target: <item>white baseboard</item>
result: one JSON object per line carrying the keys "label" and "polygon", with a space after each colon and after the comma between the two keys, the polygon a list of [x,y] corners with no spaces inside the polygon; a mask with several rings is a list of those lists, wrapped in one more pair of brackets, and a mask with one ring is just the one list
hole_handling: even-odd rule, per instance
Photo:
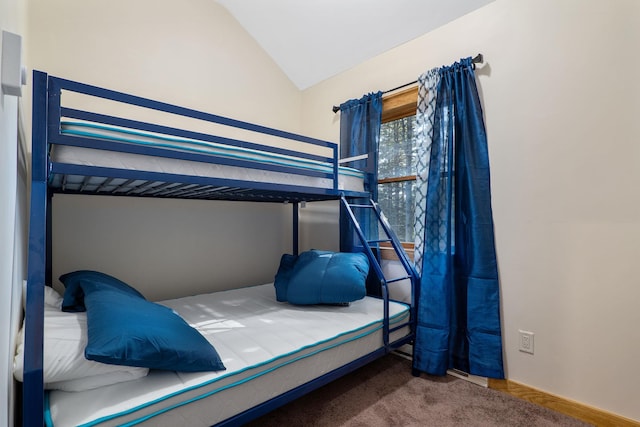
{"label": "white baseboard", "polygon": [[447,374],[470,382],[479,385],[483,387],[488,387],[488,378],[469,374],[465,372],[459,370],[453,369],[447,370]]}
{"label": "white baseboard", "polygon": [[[447,371],[447,374],[455,377],[461,379],[468,381],[486,388],[488,387],[488,378],[469,374],[459,370],[452,369]],[[393,351],[393,353],[408,360],[412,360],[413,350],[413,346],[410,344],[406,344]]]}

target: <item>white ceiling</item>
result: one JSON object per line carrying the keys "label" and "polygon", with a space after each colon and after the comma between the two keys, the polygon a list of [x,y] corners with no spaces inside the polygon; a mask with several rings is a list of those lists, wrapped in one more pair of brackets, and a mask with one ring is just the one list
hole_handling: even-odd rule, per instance
{"label": "white ceiling", "polygon": [[302,90],[352,67],[388,50],[413,39],[495,0],[216,0],[224,6],[272,58],[297,87]]}

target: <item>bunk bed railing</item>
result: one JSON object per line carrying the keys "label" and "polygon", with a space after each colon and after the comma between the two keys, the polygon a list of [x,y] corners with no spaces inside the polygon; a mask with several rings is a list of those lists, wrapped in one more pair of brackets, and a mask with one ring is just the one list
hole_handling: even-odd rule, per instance
{"label": "bunk bed railing", "polygon": [[[191,131],[186,131],[181,129],[111,116],[61,107],[61,113],[62,117],[82,120],[161,134],[221,144],[228,146],[234,146],[264,152],[276,153],[301,159],[307,159],[329,163],[333,162],[333,157],[328,157],[307,153],[301,153],[290,150],[262,145],[240,140]],[[146,154],[161,157],[166,157],[206,162],[215,156],[217,164],[264,169],[263,164],[258,162],[253,163],[249,160],[240,160],[218,156],[211,154],[201,154],[195,149],[184,152],[174,150],[170,152],[165,148],[158,148],[150,146],[140,146],[76,135],[71,136],[57,132],[51,136],[50,142],[55,144],[95,148],[113,151],[121,151],[136,154]],[[274,165],[271,170],[288,173],[301,174],[320,177],[333,178],[333,172],[326,172],[302,170]]]}
{"label": "bunk bed railing", "polygon": [[48,161],[46,139],[47,96],[46,91],[47,86],[46,75],[42,73],[34,74],[33,84],[32,149],[32,173],[28,257],[27,293],[25,311],[25,346],[29,351],[25,352],[22,403],[23,426],[42,426],[44,409],[43,353],[44,305],[44,286],[51,277],[51,263],[50,248],[47,244],[50,236],[49,195],[47,184]]}
{"label": "bunk bed railing", "polygon": [[[47,144],[79,146],[105,150],[172,158],[271,171],[292,174],[320,177],[330,179],[332,183],[330,191],[337,192],[338,188],[339,165],[337,144],[327,141],[225,117],[167,103],[47,75]],[[300,169],[300,167],[225,157],[192,148],[184,148],[179,150],[146,145],[141,146],[115,141],[103,140],[88,136],[63,134],[61,123],[66,119],[72,119],[146,132],[165,136],[216,144],[278,156],[288,156],[302,163],[318,162],[324,165],[321,170]],[[138,107],[222,126],[226,130],[246,132],[275,139],[282,145],[292,142],[296,143],[299,149],[293,150],[276,145],[261,144],[242,139],[215,134],[185,130],[180,128],[81,110],[63,105],[63,98],[68,92],[115,102],[128,106]],[[326,188],[317,192],[321,194],[327,192]],[[304,187],[303,191],[315,192]],[[300,142],[307,148],[300,148]]]}
{"label": "bunk bed railing", "polygon": [[[78,93],[150,109],[169,113],[242,129],[315,145],[329,147],[337,152],[337,148],[334,143],[268,127],[196,110],[129,94],[73,81],[52,76],[48,76],[49,80],[49,98],[53,100],[58,96],[58,104],[60,94],[63,89]],[[335,157],[337,163],[337,153]]]}

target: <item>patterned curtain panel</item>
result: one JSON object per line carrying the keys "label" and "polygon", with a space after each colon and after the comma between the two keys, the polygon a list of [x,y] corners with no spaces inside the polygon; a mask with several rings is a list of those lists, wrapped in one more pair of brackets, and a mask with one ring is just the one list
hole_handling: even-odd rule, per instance
{"label": "patterned curtain panel", "polygon": [[[368,154],[368,158],[364,160],[358,160],[346,165],[365,171],[365,190],[370,192],[372,200],[377,201],[377,187],[378,147],[380,136],[380,130],[382,114],[382,92],[367,94],[359,99],[350,100],[340,105],[340,158],[348,158]],[[341,212],[340,227],[341,236],[340,251],[349,252],[354,248],[354,235],[348,220],[345,215]],[[366,212],[356,212],[357,218],[361,227],[368,239],[375,239],[377,235],[377,222],[370,218]]]}
{"label": "patterned curtain panel", "polygon": [[435,113],[435,102],[437,94],[437,86],[440,79],[439,70],[435,68],[420,76],[418,80],[418,98],[416,118],[416,139],[417,159],[415,209],[414,230],[415,234],[414,249],[414,264],[417,272],[421,275],[424,246],[426,207],[429,165],[433,132],[433,125]]}
{"label": "patterned curtain panel", "polygon": [[444,375],[448,369],[458,369],[471,374],[503,379],[502,346],[500,315],[499,284],[494,241],[487,142],[481,106],[479,101],[471,57],[449,66],[439,69],[429,155],[424,240],[424,251],[421,263],[422,271],[418,310],[418,324],[414,355],[414,368],[435,375]]}

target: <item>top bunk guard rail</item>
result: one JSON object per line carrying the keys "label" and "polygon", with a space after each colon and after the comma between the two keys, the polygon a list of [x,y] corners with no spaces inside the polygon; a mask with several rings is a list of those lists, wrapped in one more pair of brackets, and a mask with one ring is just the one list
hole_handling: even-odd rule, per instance
{"label": "top bunk guard rail", "polygon": [[[340,194],[356,197],[361,196],[360,192],[340,190],[338,184],[339,170],[338,147],[335,143],[154,100],[52,76],[34,70],[34,81],[37,77],[46,81],[45,88],[34,89],[34,96],[45,96],[47,123],[45,136],[34,140],[34,145],[41,144],[41,149],[48,153],[53,145],[75,146],[124,153],[215,164],[277,173],[327,179],[330,185],[312,186],[305,184],[291,184],[287,181],[276,184],[269,182],[209,178],[160,172],[141,173],[124,168],[87,166],[53,161],[47,167],[49,172],[48,181],[54,192],[82,192],[108,194],[99,184],[100,191],[95,190],[72,189],[66,188],[66,177],[98,176],[110,181],[115,179],[127,183],[128,187],[115,189],[110,194],[163,197],[181,197],[184,193],[171,191],[150,194],[135,190],[137,186],[150,184],[154,186],[172,183],[189,187],[189,198],[264,201],[305,201],[339,199]],[[235,129],[288,141],[307,147],[299,151],[292,149],[258,143],[226,136],[186,130],[175,127],[77,109],[64,105],[63,93],[74,93],[223,126],[227,129]],[[87,123],[87,129],[102,126],[121,129],[138,136],[158,135],[166,140],[187,141],[191,146],[178,148],[160,143],[132,143],[123,139],[103,139],[89,132],[71,130],[63,132],[63,123],[69,119]],[[247,158],[234,154],[248,151],[259,153],[265,160]],[[234,155],[219,154],[214,147],[230,147]],[[45,95],[37,94],[35,90],[45,90]],[[271,161],[268,156],[286,161]],[[301,168],[312,163],[313,169]],[[217,188],[224,189],[224,192],[213,191]]]}
{"label": "top bunk guard rail", "polygon": [[[111,116],[83,111],[69,108],[60,107],[61,117],[83,120],[126,128],[193,139],[262,151],[269,151],[274,153],[320,161],[331,162],[333,158],[274,147],[265,146],[245,141],[197,132],[187,131],[181,129]],[[57,128],[56,132],[51,134],[50,142],[56,144],[78,146],[89,146],[97,148],[103,147],[107,149],[112,145],[103,141],[88,137],[83,137],[77,134],[73,136],[62,135]],[[139,150],[123,148],[120,150],[134,153],[149,154],[161,156],[166,149],[155,149],[151,147],[145,147]],[[326,177],[332,177],[332,173],[326,173],[311,171],[295,171],[294,173]],[[236,164],[247,167],[244,163],[239,161],[227,160],[227,164]],[[184,156],[184,159],[198,160],[198,155],[190,156]],[[217,163],[224,162],[221,157]]]}

